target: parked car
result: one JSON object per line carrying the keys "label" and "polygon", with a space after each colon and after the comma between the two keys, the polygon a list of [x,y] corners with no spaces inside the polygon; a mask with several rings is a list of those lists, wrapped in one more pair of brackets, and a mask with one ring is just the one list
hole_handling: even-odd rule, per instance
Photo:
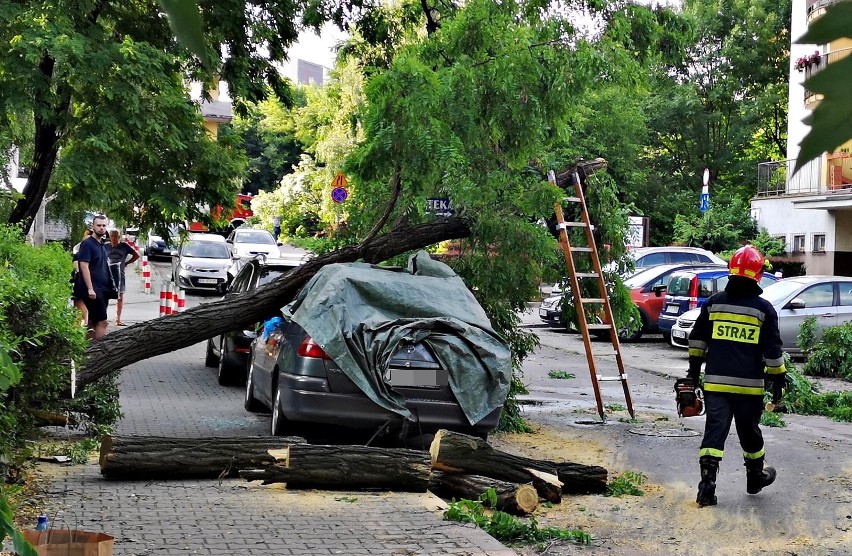
{"label": "parked car", "polygon": [[223,284],[227,282],[228,276],[227,271],[232,262],[230,251],[223,237],[213,234],[190,234],[179,250],[173,251],[173,278],[176,285],[185,290],[198,290],[214,292]]}
{"label": "parked car", "polygon": [[637,269],[663,264],[716,264],[727,265],[726,261],[711,252],[701,248],[681,246],[664,246],[662,247],[643,247],[631,249],[629,253],[634,260]]}
{"label": "parked car", "polygon": [[[701,264],[666,264],[641,269],[623,282],[629,290],[631,298],[638,308],[642,322],[641,328],[629,335],[625,332],[620,334],[621,338],[630,341],[638,340],[643,334],[658,332],[658,323],[664,300],[665,288],[671,275],[678,271],[705,269],[727,269],[719,265]],[[558,295],[544,300],[539,311],[540,317],[544,322],[555,325],[564,324],[561,318],[561,304],[562,296]]]}
{"label": "parked car", "polygon": [[251,258],[257,255],[263,255],[276,258],[280,256],[280,250],[279,248],[282,244],[276,241],[270,232],[265,230],[246,228],[237,228],[230,233],[226,241],[230,246],[232,254],[235,259],[244,259]]}
{"label": "parked car", "polygon": [[[765,288],[762,297],[770,301],[778,314],[782,343],[782,349],[792,355],[801,355],[801,351],[797,345],[797,338],[802,323],[809,317],[817,317],[817,339],[821,338],[823,330],[852,320],[852,277],[815,275],[785,278]],[[682,314],[672,329],[672,346],[677,347],[688,348],[689,334],[701,309],[695,309]],[[675,337],[675,329],[679,333]]]}
{"label": "parked car", "polygon": [[[691,309],[702,306],[711,295],[724,290],[729,278],[729,271],[726,267],[708,270],[680,271],[673,273],[670,278],[667,287],[663,310],[659,318],[659,328],[667,341],[671,342],[672,330],[679,316]],[[764,273],[759,283],[762,289],[780,280],[772,274]]]}
{"label": "parked car", "polygon": [[[244,381],[247,373],[247,366],[252,343],[257,335],[257,325],[232,330],[208,340],[206,350],[205,363],[206,367],[218,367],[217,377],[219,385],[228,385]],[[293,258],[272,259],[260,256],[246,262],[231,283],[220,288],[222,293],[239,294],[251,291],[272,281],[283,274],[292,270],[302,264],[301,260]]]}
{"label": "parked car", "polygon": [[162,237],[155,235],[149,235],[144,249],[144,253],[150,260],[157,259],[171,259],[171,253],[173,250]]}
{"label": "parked car", "polygon": [[[485,437],[498,424],[511,373],[511,355],[505,342],[494,332],[484,312],[464,283],[445,266],[421,252],[415,265],[417,275],[403,269],[384,268],[358,263],[324,266],[280,316],[265,322],[263,333],[253,342],[246,383],[245,408],[250,411],[272,409],[271,431],[274,436],[290,431],[301,434],[305,424],[332,425],[370,431],[396,429],[400,436],[431,433],[444,428]],[[444,270],[440,276],[419,274],[433,264]]]}

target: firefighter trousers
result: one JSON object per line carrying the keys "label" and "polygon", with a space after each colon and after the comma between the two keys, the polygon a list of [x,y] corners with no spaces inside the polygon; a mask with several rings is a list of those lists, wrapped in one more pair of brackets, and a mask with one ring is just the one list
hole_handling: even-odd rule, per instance
{"label": "firefighter trousers", "polygon": [[759,424],[763,409],[763,397],[754,395],[712,392],[705,392],[706,424],[700,451],[700,457],[710,457],[721,460],[723,456],[725,442],[730,431],[732,419],[735,423],[737,432],[743,452],[744,459],[749,460],[762,458],[764,454],[764,443]]}

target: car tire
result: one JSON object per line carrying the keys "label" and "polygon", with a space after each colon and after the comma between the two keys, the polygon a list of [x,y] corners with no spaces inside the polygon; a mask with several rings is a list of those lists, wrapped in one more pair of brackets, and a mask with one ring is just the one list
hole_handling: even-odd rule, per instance
{"label": "car tire", "polygon": [[234,370],[234,366],[228,362],[228,358],[226,356],[226,344],[224,336],[218,337],[219,343],[219,349],[218,372],[217,376],[218,384],[222,386],[228,386],[235,383]]}
{"label": "car tire", "polygon": [[635,342],[639,340],[642,336],[644,331],[647,327],[647,320],[643,311],[639,311],[640,315],[640,327],[635,331],[631,334],[628,335],[626,330],[619,331],[619,339],[626,342]]}
{"label": "car tire", "polygon": [[213,368],[218,366],[219,362],[219,357],[217,357],[213,349],[213,340],[212,338],[208,340],[207,345],[205,359],[205,366]]}
{"label": "car tire", "polygon": [[281,406],[281,397],[279,388],[276,380],[274,400],[272,409],[271,426],[271,436],[284,436],[288,430],[288,423],[286,418],[283,413]]}
{"label": "car tire", "polygon": [[247,374],[246,385],[246,391],[244,401],[244,408],[248,411],[254,413],[260,412],[264,409],[262,405],[255,397],[254,392],[253,363],[250,362]]}
{"label": "car tire", "polygon": [[671,333],[669,332],[663,332],[662,334],[664,342],[668,344],[671,344]]}

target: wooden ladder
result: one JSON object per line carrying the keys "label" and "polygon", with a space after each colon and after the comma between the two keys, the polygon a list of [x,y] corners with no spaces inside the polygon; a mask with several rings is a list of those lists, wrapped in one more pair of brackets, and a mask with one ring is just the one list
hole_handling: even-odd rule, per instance
{"label": "wooden ladder", "polygon": [[[618,381],[622,384],[627,408],[631,418],[635,418],[633,406],[614,319],[593,234],[594,228],[590,221],[579,173],[574,171],[572,185],[576,195],[567,197],[563,201],[579,205],[581,222],[565,222],[561,204],[557,202],[554,206],[559,234],[559,241],[567,264],[571,288],[577,312],[580,330],[583,340],[599,415],[605,423],[606,419],[599,383],[607,381]],[[589,333],[594,330],[608,330],[618,368],[618,376],[599,376]],[[595,279],[598,285],[599,297],[583,299],[580,279]],[[568,228],[584,228],[587,246],[571,246],[567,232]],[[593,272],[577,272],[574,255],[579,253],[591,255]],[[603,308],[605,324],[589,323],[586,307]],[[551,184],[558,187],[555,173],[551,170],[547,175]]]}

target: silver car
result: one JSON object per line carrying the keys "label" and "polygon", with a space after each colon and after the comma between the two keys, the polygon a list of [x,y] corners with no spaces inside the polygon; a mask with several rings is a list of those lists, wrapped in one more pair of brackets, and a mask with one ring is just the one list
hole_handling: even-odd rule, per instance
{"label": "silver car", "polygon": [[281,243],[276,242],[272,234],[265,230],[245,228],[239,228],[231,232],[226,241],[229,245],[235,259],[249,259],[259,255],[276,258],[281,256],[280,249]]}
{"label": "silver car", "polygon": [[228,281],[228,269],[232,263],[231,254],[227,244],[221,236],[210,234],[191,234],[188,239],[181,247],[179,251],[172,253],[176,256],[173,271],[173,277],[176,284],[181,288],[187,290],[196,290],[219,291],[220,286]]}
{"label": "silver car", "polygon": [[[778,314],[783,350],[794,356],[802,353],[796,344],[801,325],[808,317],[815,317],[817,326],[817,339],[821,338],[823,329],[842,324],[852,319],[852,277],[817,275],[786,278],[766,287],[762,296],[773,304]],[[694,309],[680,316],[672,330],[672,346],[688,348],[688,336],[701,309]]]}

